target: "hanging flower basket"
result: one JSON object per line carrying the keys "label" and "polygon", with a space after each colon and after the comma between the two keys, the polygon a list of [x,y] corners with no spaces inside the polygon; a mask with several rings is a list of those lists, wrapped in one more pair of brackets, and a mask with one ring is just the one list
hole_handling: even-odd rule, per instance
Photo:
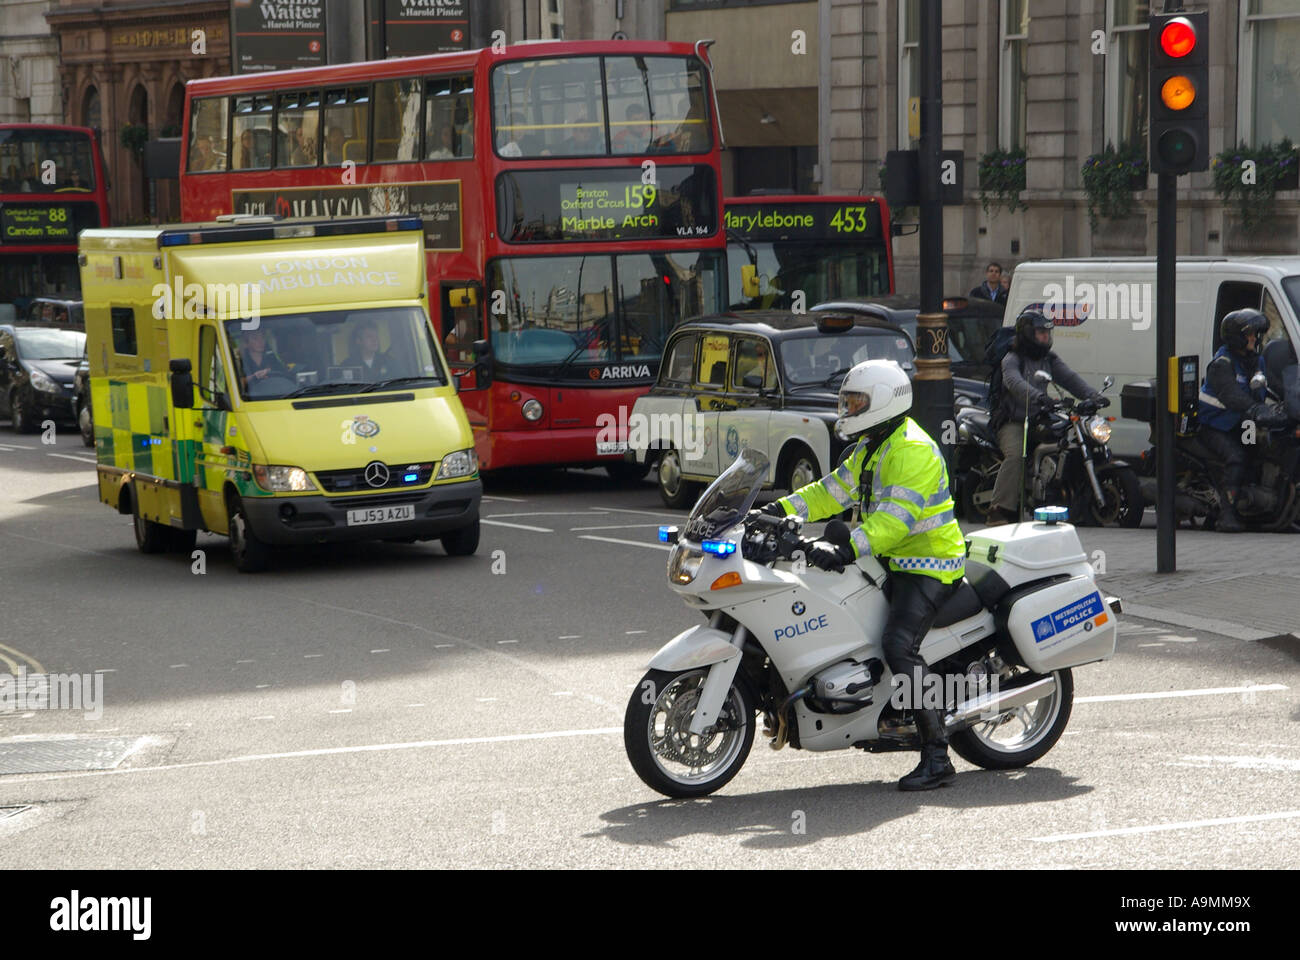
{"label": "hanging flower basket", "polygon": [[984,211],[995,217],[1002,207],[1013,213],[1018,209],[1027,209],[1028,205],[1021,201],[1019,194],[1026,188],[1026,154],[1022,148],[1008,151],[995,150],[982,155],[978,160],[979,198]]}
{"label": "hanging flower basket", "polygon": [[1269,143],[1253,148],[1242,145],[1222,152],[1214,157],[1210,166],[1216,194],[1227,204],[1234,204],[1244,230],[1256,231],[1269,220],[1273,210],[1276,191],[1300,188],[1300,157],[1290,139],[1284,139],[1277,144]]}
{"label": "hanging flower basket", "polygon": [[1147,188],[1149,169],[1147,158],[1133,145],[1123,145],[1117,150],[1108,143],[1103,151],[1086,158],[1081,169],[1082,184],[1087,195],[1090,227],[1095,232],[1101,219],[1122,219],[1132,214],[1136,206],[1135,191]]}
{"label": "hanging flower basket", "polygon": [[121,128],[120,140],[121,144],[138,156],[142,154],[148,138],[148,129],[146,125],[132,124],[126,124]]}

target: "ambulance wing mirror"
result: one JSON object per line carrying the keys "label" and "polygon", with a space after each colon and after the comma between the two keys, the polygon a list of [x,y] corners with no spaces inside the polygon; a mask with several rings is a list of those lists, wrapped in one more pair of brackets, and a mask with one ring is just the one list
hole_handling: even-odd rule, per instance
{"label": "ambulance wing mirror", "polygon": [[760,287],[757,267],[752,264],[743,264],[741,267],[742,289],[742,295],[747,298],[754,298],[760,296]]}
{"label": "ambulance wing mirror", "polygon": [[179,409],[192,409],[194,405],[194,385],[191,373],[191,361],[187,358],[178,358],[170,360],[172,404]]}

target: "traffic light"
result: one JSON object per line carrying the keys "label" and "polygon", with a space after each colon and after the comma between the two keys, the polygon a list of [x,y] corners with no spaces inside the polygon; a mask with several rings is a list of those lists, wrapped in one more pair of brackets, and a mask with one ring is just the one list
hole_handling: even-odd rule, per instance
{"label": "traffic light", "polygon": [[1209,156],[1208,110],[1209,94],[1208,55],[1208,13],[1151,14],[1149,24],[1149,100],[1150,120],[1148,136],[1150,166],[1152,173],[1178,174],[1208,170]]}

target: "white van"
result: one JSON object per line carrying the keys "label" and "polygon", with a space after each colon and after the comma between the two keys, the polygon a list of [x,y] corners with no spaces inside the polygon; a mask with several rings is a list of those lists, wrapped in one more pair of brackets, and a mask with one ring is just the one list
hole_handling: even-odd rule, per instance
{"label": "white van", "polygon": [[[1111,447],[1119,456],[1135,456],[1148,446],[1149,425],[1141,421],[1122,418],[1118,401],[1123,385],[1136,380],[1153,380],[1157,374],[1155,310],[1156,263],[1153,257],[1029,261],[1016,266],[1003,324],[1014,325],[1016,317],[1028,307],[1036,307],[1054,320],[1054,351],[1098,390],[1105,375],[1113,375],[1117,386],[1107,393],[1115,403],[1106,413],[1116,415]],[[1219,322],[1226,313],[1245,307],[1260,309],[1272,321],[1267,339],[1287,337],[1293,346],[1300,341],[1300,257],[1179,258],[1177,266],[1175,354],[1179,356],[1199,355],[1199,377],[1220,345]]]}

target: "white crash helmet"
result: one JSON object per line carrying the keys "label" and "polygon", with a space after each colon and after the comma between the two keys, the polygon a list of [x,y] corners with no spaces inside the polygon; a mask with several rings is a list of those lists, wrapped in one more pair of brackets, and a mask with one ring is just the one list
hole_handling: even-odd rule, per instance
{"label": "white crash helmet", "polygon": [[899,364],[893,360],[873,359],[856,364],[847,374],[840,387],[838,407],[839,416],[835,425],[836,434],[842,439],[848,440],[859,436],[874,427],[907,413],[912,407],[912,385],[907,375]]}

